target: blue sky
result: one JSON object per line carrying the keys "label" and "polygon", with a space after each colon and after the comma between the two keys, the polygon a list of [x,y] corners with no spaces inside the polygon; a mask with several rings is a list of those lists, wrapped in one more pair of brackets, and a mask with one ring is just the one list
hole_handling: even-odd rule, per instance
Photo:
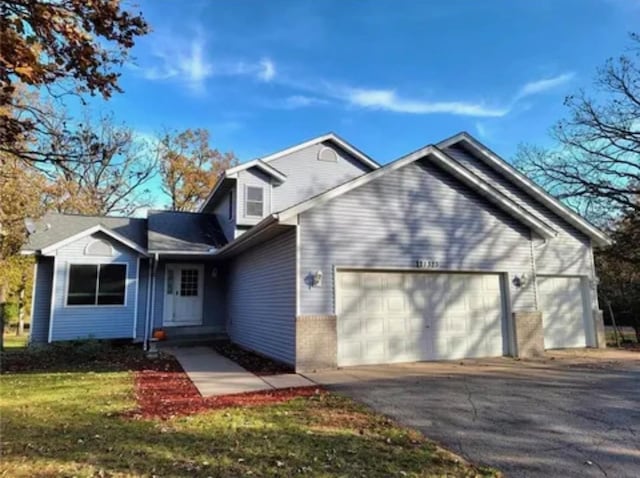
{"label": "blue sky", "polygon": [[628,32],[640,25],[640,0],[426,1],[371,0],[367,1],[141,1],[140,8],[154,30],[139,41],[133,51],[135,62],[124,67],[121,85],[126,91],[98,107],[111,112],[143,134],[152,134],[167,128],[203,127],[210,130],[215,148],[234,151],[244,162],[332,130],[382,163],[466,129],[506,158],[513,156],[520,142],[546,143],[548,128],[566,113],[562,101],[567,94],[592,85],[595,69],[609,57],[621,54],[628,45]]}

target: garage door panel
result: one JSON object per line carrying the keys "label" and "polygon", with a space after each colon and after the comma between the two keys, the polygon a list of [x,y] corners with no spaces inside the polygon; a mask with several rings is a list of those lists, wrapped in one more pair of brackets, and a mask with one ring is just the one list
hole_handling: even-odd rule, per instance
{"label": "garage door panel", "polygon": [[339,288],[338,353],[338,365],[366,364],[439,359],[454,359],[469,356],[489,356],[502,355],[502,306],[500,280],[498,275],[490,276],[475,274],[366,272],[340,272],[338,284],[347,284],[345,289]]}
{"label": "garage door panel", "polygon": [[539,276],[537,280],[539,307],[543,317],[544,343],[546,349],[562,348],[585,347],[587,343],[587,331],[588,323],[585,319],[586,312],[585,308],[584,287],[580,277]]}

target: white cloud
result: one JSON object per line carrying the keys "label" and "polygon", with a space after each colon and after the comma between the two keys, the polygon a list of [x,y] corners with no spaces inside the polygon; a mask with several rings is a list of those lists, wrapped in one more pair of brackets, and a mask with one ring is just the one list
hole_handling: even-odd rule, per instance
{"label": "white cloud", "polygon": [[260,79],[266,82],[270,81],[274,78],[276,74],[276,70],[275,65],[270,59],[266,58],[260,61],[259,66],[261,67],[261,71],[259,71],[258,75]]}
{"label": "white cloud", "polygon": [[514,102],[522,98],[536,94],[545,92],[565,84],[571,81],[575,77],[575,73],[571,72],[568,72],[549,78],[529,82],[522,86],[515,98]]}
{"label": "white cloud", "polygon": [[420,114],[433,114],[440,113],[464,116],[487,117],[502,117],[509,112],[509,108],[493,107],[481,103],[460,101],[430,101],[400,97],[394,90],[357,88],[347,92],[345,99],[352,105],[370,109],[382,110],[401,113]]}
{"label": "white cloud", "polygon": [[325,104],[327,103],[327,100],[321,98],[303,95],[294,95],[286,98],[284,103],[285,107],[292,109],[299,108],[307,107]]}
{"label": "white cloud", "polygon": [[265,58],[255,62],[249,62],[242,60],[219,59],[214,62],[211,58],[206,39],[197,33],[193,38],[186,40],[182,37],[171,35],[158,36],[151,50],[151,55],[157,64],[149,66],[136,67],[135,70],[141,73],[148,80],[160,81],[173,79],[181,82],[191,91],[195,93],[205,92],[207,80],[215,76],[245,76],[268,82],[273,80],[276,76],[276,65],[271,59]]}

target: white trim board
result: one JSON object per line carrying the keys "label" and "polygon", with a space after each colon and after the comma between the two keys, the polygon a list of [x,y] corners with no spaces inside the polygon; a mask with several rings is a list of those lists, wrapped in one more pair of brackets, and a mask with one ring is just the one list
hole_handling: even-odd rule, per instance
{"label": "white trim board", "polygon": [[148,254],[146,250],[134,242],[100,224],[98,224],[73,235],[63,239],[42,249],[41,252],[42,255],[49,255],[53,253],[58,249],[75,241],[98,232],[104,233],[117,241],[141,254],[146,256]]}
{"label": "white trim board", "polygon": [[427,158],[482,195],[491,202],[535,231],[543,237],[551,238],[556,236],[557,232],[552,227],[531,214],[497,190],[492,186],[452,159],[433,145],[429,145],[405,156],[370,173],[363,175],[291,207],[277,214],[278,220],[284,222],[318,205],[377,179],[387,173],[398,169],[423,158]]}
{"label": "white trim board", "polygon": [[611,239],[602,231],[590,223],[521,173],[466,132],[462,132],[437,144],[441,148],[448,148],[460,143],[464,143],[476,152],[478,158],[490,167],[503,175],[556,214],[597,242],[601,246],[612,244]]}

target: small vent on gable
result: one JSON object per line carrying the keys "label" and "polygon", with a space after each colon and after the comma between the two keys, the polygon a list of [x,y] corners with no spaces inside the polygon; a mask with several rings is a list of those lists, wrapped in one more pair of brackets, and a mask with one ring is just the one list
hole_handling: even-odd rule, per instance
{"label": "small vent on gable", "polygon": [[324,147],[319,151],[318,156],[318,160],[322,161],[331,162],[337,162],[338,158],[337,153],[332,149],[328,147]]}
{"label": "small vent on gable", "polygon": [[113,256],[114,251],[112,246],[107,240],[101,239],[95,239],[87,245],[85,249],[84,254],[88,256]]}

